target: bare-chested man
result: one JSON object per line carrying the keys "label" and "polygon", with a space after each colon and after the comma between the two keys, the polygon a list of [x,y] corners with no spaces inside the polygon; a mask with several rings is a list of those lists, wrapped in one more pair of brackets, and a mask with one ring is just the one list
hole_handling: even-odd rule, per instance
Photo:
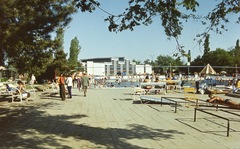
{"label": "bare-chested man", "polygon": [[210,92],[209,97],[211,99],[206,100],[207,102],[215,104],[223,105],[228,106],[233,108],[237,108],[240,109],[240,103],[235,102],[230,99],[225,99],[225,100],[217,96],[213,96],[212,92],[211,94]]}

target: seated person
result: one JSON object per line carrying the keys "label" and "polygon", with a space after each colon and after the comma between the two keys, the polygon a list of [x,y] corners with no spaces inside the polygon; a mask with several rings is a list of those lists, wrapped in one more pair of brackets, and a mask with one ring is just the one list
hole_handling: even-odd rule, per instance
{"label": "seated person", "polygon": [[145,85],[141,87],[146,90],[144,91],[148,94],[150,91],[151,88],[152,90],[152,85]]}
{"label": "seated person", "polygon": [[[155,85],[155,88],[159,88],[159,89],[163,88],[163,86],[157,85]],[[159,94],[160,92],[160,90],[155,90],[155,94]],[[157,76],[155,82],[160,82],[159,78]]]}
{"label": "seated person", "polygon": [[233,108],[237,108],[240,109],[240,103],[235,102],[230,99],[225,99],[225,100],[217,96],[213,96],[212,92],[211,94],[210,92],[209,97],[211,99],[209,99],[205,101],[211,103],[216,104],[228,106]]}
{"label": "seated person", "polygon": [[17,89],[18,89],[16,92],[16,94],[20,94],[18,93],[21,92],[23,98],[27,98],[30,97],[30,93],[28,93],[25,89],[24,83],[23,82],[19,80],[17,83],[18,85]]}
{"label": "seated person", "polygon": [[9,84],[6,84],[6,90],[9,92],[15,92],[16,90],[16,89],[9,86]]}
{"label": "seated person", "polygon": [[[143,85],[142,88],[146,90],[144,91],[147,93],[149,93],[150,89],[152,89],[152,85]],[[145,79],[144,82],[148,82],[150,80]]]}

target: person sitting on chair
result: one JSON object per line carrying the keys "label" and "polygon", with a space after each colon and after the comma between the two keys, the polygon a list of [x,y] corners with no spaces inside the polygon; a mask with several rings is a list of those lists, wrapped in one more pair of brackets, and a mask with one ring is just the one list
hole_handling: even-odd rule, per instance
{"label": "person sitting on chair", "polygon": [[230,99],[225,99],[225,100],[217,96],[213,96],[212,92],[211,94],[210,92],[209,97],[211,99],[209,99],[205,101],[211,103],[216,104],[228,106],[233,108],[237,108],[240,109],[240,103],[235,102]]}
{"label": "person sitting on chair", "polygon": [[19,80],[17,83],[18,85],[17,89],[18,89],[16,92],[16,94],[20,94],[18,93],[21,92],[23,98],[27,98],[30,97],[30,93],[25,90],[25,87],[23,82]]}
{"label": "person sitting on chair", "polygon": [[6,88],[7,92],[16,92],[16,89],[14,88],[9,86],[9,84],[6,84]]}

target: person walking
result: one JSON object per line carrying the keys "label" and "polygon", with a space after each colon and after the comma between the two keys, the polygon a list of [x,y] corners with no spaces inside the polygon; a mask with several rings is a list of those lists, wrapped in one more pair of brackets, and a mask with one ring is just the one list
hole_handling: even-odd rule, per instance
{"label": "person walking", "polygon": [[34,74],[32,74],[30,84],[32,84],[33,85],[36,81],[36,76],[35,78]]}
{"label": "person walking", "polygon": [[80,93],[81,89],[81,83],[82,85],[81,81],[81,77],[79,75],[77,78],[77,87]]}
{"label": "person walking", "polygon": [[84,97],[86,97],[87,89],[89,85],[89,79],[86,75],[86,73],[83,73],[83,76],[81,80],[82,84],[83,91],[84,93]]}
{"label": "person walking", "polygon": [[199,94],[200,93],[199,88],[200,77],[199,76],[197,72],[195,72],[194,75],[195,85],[196,89],[196,93]]}
{"label": "person walking", "polygon": [[64,102],[66,98],[65,93],[65,78],[63,74],[61,73],[59,77],[58,78],[59,89],[60,97]]}
{"label": "person walking", "polygon": [[73,80],[71,75],[68,75],[67,79],[66,80],[67,87],[69,98],[72,98],[72,92]]}

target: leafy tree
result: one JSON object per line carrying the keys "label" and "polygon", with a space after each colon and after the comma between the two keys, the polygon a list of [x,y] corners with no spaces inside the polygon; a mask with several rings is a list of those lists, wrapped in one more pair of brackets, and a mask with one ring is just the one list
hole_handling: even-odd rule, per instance
{"label": "leafy tree", "polygon": [[[205,66],[206,63],[201,56],[197,56],[191,63],[192,66]],[[191,72],[199,72],[203,69],[200,67],[193,67],[195,68],[191,68],[190,71]]]}
{"label": "leafy tree", "polygon": [[167,67],[161,67],[164,66],[169,66],[171,64],[172,67],[176,69],[179,69],[173,66],[182,66],[183,64],[180,59],[181,58],[174,59],[174,58],[170,56],[166,56],[160,55],[158,56],[157,57],[155,61],[155,67],[153,68],[154,72],[163,73],[164,73],[164,71],[169,67],[165,68]]}
{"label": "leafy tree", "polygon": [[[209,63],[214,66],[235,66],[234,59],[232,57],[231,52],[225,50],[220,48],[215,49],[217,50],[211,52],[209,57],[213,57],[214,58],[209,58]],[[224,69],[224,67],[222,68],[215,68],[216,71],[219,72],[223,70],[225,70],[230,73],[231,73],[235,70],[231,69]]]}
{"label": "leafy tree", "polygon": [[240,51],[239,38],[236,42],[235,50],[236,49]]}
{"label": "leafy tree", "polygon": [[63,28],[59,28],[57,31],[57,36],[56,34],[55,40],[59,43],[56,45],[56,49],[57,49],[54,54],[54,59],[51,67],[54,69],[54,74],[57,75],[61,73],[66,73],[71,70],[70,69],[68,66],[67,59],[66,60],[67,55],[64,51],[63,46],[64,38],[63,40],[64,36],[64,32]]}
{"label": "leafy tree", "polygon": [[147,64],[152,64],[150,59],[147,59],[142,63]]}
{"label": "leafy tree", "polygon": [[[209,63],[210,65],[215,66],[234,66],[234,59],[232,58],[232,54],[231,50],[230,52],[220,48],[218,48],[214,51],[210,51],[208,54],[206,54],[201,57],[199,55],[197,58],[196,57],[192,63],[193,66],[203,66],[201,67],[191,68],[191,71],[194,72],[200,72],[203,67]],[[218,72],[225,70],[225,68],[221,67],[223,68],[219,67],[221,68],[213,68]],[[229,69],[228,72],[233,71]]]}
{"label": "leafy tree", "polygon": [[79,41],[76,36],[75,38],[71,40],[70,53],[70,55],[68,61],[69,65],[71,69],[77,69],[75,68],[79,65],[78,62],[78,56],[80,52],[81,46],[79,45]]}
{"label": "leafy tree", "polygon": [[55,57],[52,64],[56,74],[65,73],[69,72],[70,70],[67,64],[67,58],[66,60],[67,54],[62,50],[58,50],[60,51],[56,51],[55,56]]}
{"label": "leafy tree", "polygon": [[77,65],[75,69],[76,71],[80,71],[83,72],[84,70],[84,66],[83,68],[82,62],[81,64],[78,60]]}
{"label": "leafy tree", "polygon": [[233,60],[231,66],[235,66],[236,65],[240,66],[240,53],[239,40],[237,40],[236,43],[235,48],[234,48],[229,52],[232,57]]}
{"label": "leafy tree", "polygon": [[218,48],[214,51],[212,51],[208,54],[210,54],[209,56],[208,63],[212,64],[210,65],[219,66],[231,66],[232,61],[232,57],[226,50],[219,48]]}
{"label": "leafy tree", "polygon": [[70,15],[76,11],[75,4],[73,1],[63,0],[46,1],[40,0],[29,1],[15,0],[0,0],[0,39],[1,57],[6,58],[8,62],[18,69],[19,72],[38,73],[40,73],[46,69],[46,66],[49,62],[50,53],[55,49],[57,42],[51,39],[51,33],[55,31],[56,27],[62,26],[63,27],[67,25],[71,21]]}
{"label": "leafy tree", "polygon": [[208,33],[207,35],[204,42],[204,54],[208,54],[210,52],[209,43],[210,45],[209,40],[210,35]]}
{"label": "leafy tree", "polygon": [[64,28],[60,27],[59,27],[56,32],[56,36],[55,40],[57,44],[56,49],[57,51],[64,50]]}
{"label": "leafy tree", "polygon": [[0,66],[4,66],[5,59],[4,52],[2,48],[0,48]]}
{"label": "leafy tree", "polygon": [[142,64],[141,63],[141,61],[139,60],[133,59],[132,62],[134,62],[138,65]]}
{"label": "leafy tree", "polygon": [[173,66],[179,66],[183,64],[180,60],[181,59],[174,59],[173,57],[169,56],[160,55],[158,56],[157,57],[155,61],[156,65],[161,66],[169,66],[171,62],[172,67]]}

